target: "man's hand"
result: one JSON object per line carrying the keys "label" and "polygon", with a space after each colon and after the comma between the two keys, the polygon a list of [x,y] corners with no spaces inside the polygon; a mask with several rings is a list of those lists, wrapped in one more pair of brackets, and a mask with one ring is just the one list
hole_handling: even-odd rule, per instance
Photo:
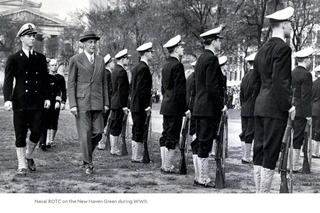
{"label": "man's hand", "polygon": [[60,108],[60,104],[61,103],[57,102],[55,104],[55,109],[59,109]]}
{"label": "man's hand", "polygon": [[290,119],[293,120],[295,119],[296,109],[295,111],[295,106],[292,106],[289,110]]}
{"label": "man's hand", "polygon": [[125,108],[122,108],[123,112],[127,115],[128,115],[130,111],[127,107],[123,107]]}
{"label": "man's hand", "polygon": [[65,108],[65,104],[63,103],[61,103],[60,108],[62,110],[66,109]]}
{"label": "man's hand", "polygon": [[6,101],[4,104],[4,106],[5,110],[9,111],[12,110],[12,102],[10,101]]}
{"label": "man's hand", "polygon": [[146,108],[145,111],[148,117],[151,113],[151,107],[150,106]]}
{"label": "man's hand", "polygon": [[49,109],[51,105],[51,104],[50,100],[45,100],[44,104],[44,108]]}
{"label": "man's hand", "polygon": [[312,117],[306,117],[306,118],[308,125],[312,125]]}
{"label": "man's hand", "polygon": [[185,112],[185,114],[187,118],[191,118],[191,111],[189,110]]}
{"label": "man's hand", "polygon": [[220,111],[224,112],[228,111],[226,110],[228,109],[226,105],[224,105],[224,108]]}
{"label": "man's hand", "polygon": [[109,106],[104,106],[104,112],[107,112],[109,110]]}
{"label": "man's hand", "polygon": [[72,107],[70,110],[73,115],[77,117],[78,115],[77,111],[77,107]]}

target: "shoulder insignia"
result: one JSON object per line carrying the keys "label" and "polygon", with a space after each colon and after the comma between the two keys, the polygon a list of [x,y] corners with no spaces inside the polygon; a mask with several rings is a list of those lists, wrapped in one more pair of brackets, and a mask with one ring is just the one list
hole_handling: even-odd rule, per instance
{"label": "shoulder insignia", "polygon": [[21,56],[23,56],[21,52],[20,55]]}

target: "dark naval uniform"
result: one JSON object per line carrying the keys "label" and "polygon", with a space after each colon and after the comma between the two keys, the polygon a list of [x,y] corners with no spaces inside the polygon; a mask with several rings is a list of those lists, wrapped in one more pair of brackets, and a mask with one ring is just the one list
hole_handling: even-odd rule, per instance
{"label": "dark naval uniform", "polygon": [[212,143],[214,138],[216,138],[217,130],[219,124],[220,118],[224,104],[224,93],[223,95],[224,87],[224,76],[221,70],[218,59],[211,50],[206,49],[203,53],[198,59],[195,68],[195,83],[196,91],[194,104],[193,109],[193,114],[196,119],[196,126],[197,138],[199,143],[198,156],[200,158],[207,158],[212,148]]}
{"label": "dark naval uniform", "polygon": [[[55,104],[57,100],[57,97],[59,97],[61,93],[60,92],[60,87],[57,79],[54,75],[48,74],[48,85],[49,83],[48,92],[48,100],[49,98],[51,104],[49,108],[47,109],[43,109],[43,128],[41,136],[39,143],[40,148],[42,144],[46,145],[47,130],[50,129],[57,129],[59,113],[60,109],[55,109]],[[63,90],[66,92],[66,89]],[[66,99],[66,94],[65,97]]]}
{"label": "dark naval uniform", "polygon": [[122,65],[117,64],[114,69],[111,75],[112,93],[110,109],[112,110],[112,115],[110,129],[110,134],[114,136],[119,136],[121,133],[122,126],[122,122],[124,115],[122,108],[127,107],[128,107],[129,86],[129,82],[126,70],[121,66]]}
{"label": "dark naval uniform", "polygon": [[[109,103],[111,103],[112,91],[111,73],[111,71],[107,69],[104,71],[106,71],[106,75],[108,87],[108,91],[107,91],[109,95]],[[110,113],[110,109],[105,112],[103,112],[104,127],[105,126],[107,125],[107,121]]]}
{"label": "dark naval uniform", "polygon": [[134,68],[132,71],[131,92],[131,96],[130,109],[132,116],[133,121],[132,132],[132,140],[138,142],[143,142],[144,126],[145,121],[147,115],[145,111],[146,108],[150,107],[151,101],[152,78],[151,75],[150,70],[148,66],[144,61],[140,61]]}
{"label": "dark naval uniform", "polygon": [[251,76],[252,76],[253,71],[251,69],[250,71],[246,73],[242,80],[240,88],[240,96],[241,112],[241,116],[242,132],[240,135],[240,139],[246,143],[252,143],[254,136],[254,107],[255,101],[253,95],[253,84]]}
{"label": "dark naval uniform", "polygon": [[312,95],[312,102],[313,100],[312,107],[312,139],[316,141],[320,141],[320,78],[318,78],[313,82]]}
{"label": "dark naval uniform", "polygon": [[186,81],[183,64],[175,57],[168,57],[167,61],[162,70],[162,83],[161,90],[163,97],[160,112],[163,116],[163,130],[162,135],[160,139],[160,147],[165,147],[169,149],[175,149],[177,143],[179,143],[180,133],[182,125],[182,119],[188,109],[186,101]]}
{"label": "dark naval uniform", "polygon": [[312,76],[310,72],[305,68],[301,66],[297,66],[292,72],[292,86],[295,90],[294,97],[294,104],[296,108],[296,114],[294,122],[294,128],[293,149],[300,149],[303,143],[304,137],[304,133],[307,122],[306,117],[312,117]]}
{"label": "dark naval uniform", "polygon": [[[4,97],[4,101],[12,101],[12,104],[14,116],[14,126],[16,138],[16,147],[25,147],[26,145],[27,130],[29,128],[31,132],[30,137],[30,141],[37,143],[40,137],[42,128],[42,111],[44,107],[44,102],[48,97],[48,82],[47,84],[48,76],[46,60],[44,55],[33,50],[33,54],[28,58],[24,52],[21,50],[9,56],[7,62],[5,70],[5,76],[3,88]],[[15,78],[15,86],[12,85]]]}
{"label": "dark naval uniform", "polygon": [[255,119],[255,124],[253,161],[254,165],[258,165],[268,169],[274,170],[279,156],[282,139],[285,130],[288,117],[288,111],[292,106],[290,98],[291,84],[291,55],[292,51],[289,45],[288,45],[280,38],[273,37],[261,47],[256,56],[254,62],[254,69],[252,75],[252,79],[254,86],[255,98],[256,96],[254,113]]}

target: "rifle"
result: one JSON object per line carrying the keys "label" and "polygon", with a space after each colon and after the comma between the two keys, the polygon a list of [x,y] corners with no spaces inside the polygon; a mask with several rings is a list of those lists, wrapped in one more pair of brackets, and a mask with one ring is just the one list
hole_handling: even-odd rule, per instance
{"label": "rifle", "polygon": [[126,145],[126,133],[127,121],[128,115],[126,114],[125,113],[123,119],[122,123],[122,127],[121,136],[122,140],[121,155],[124,156],[128,155],[128,153]]}
{"label": "rifle", "polygon": [[216,143],[217,146],[215,158],[217,166],[216,169],[216,175],[215,184],[215,188],[220,189],[224,188],[225,181],[224,170],[224,166],[222,166],[222,161],[224,161],[223,156],[223,152],[224,134],[225,116],[226,116],[224,111],[221,115],[221,117],[217,134],[217,138]]}
{"label": "rifle", "polygon": [[151,116],[151,111],[149,115],[147,115],[144,126],[143,144],[144,145],[143,156],[142,162],[146,164],[150,163],[150,161],[148,149],[148,140],[149,128]]}
{"label": "rifle", "polygon": [[[290,175],[289,179],[290,183],[290,190],[292,194],[292,169],[293,165],[292,165],[293,145],[293,120],[291,120],[291,118],[290,114],[289,114],[285,131],[282,141],[280,153],[280,160],[279,171],[281,178],[280,189],[280,193],[289,193],[288,183],[287,174],[287,167],[289,151],[289,146],[290,148],[290,162],[289,166],[290,170]],[[296,90],[293,90],[292,101],[292,105],[294,105],[294,91]]]}
{"label": "rifle", "polygon": [[180,144],[181,157],[180,159],[179,170],[179,174],[184,175],[188,174],[187,173],[187,169],[186,156],[185,150],[189,148],[188,147],[186,148],[189,142],[190,122],[190,118],[186,117],[184,120],[182,132],[182,136]]}
{"label": "rifle", "polygon": [[301,174],[310,174],[310,168],[309,159],[310,145],[309,146],[311,139],[311,129],[312,127],[307,122],[304,134],[303,155],[304,153],[303,165]]}
{"label": "rifle", "polygon": [[112,112],[111,109],[107,120],[106,131],[105,136],[106,134],[106,145],[105,147],[106,151],[110,150],[110,130],[111,124]]}

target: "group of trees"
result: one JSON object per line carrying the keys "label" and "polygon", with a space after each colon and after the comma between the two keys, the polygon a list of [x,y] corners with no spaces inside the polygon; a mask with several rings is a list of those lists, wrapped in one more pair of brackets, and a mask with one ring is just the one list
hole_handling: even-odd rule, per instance
{"label": "group of trees", "polygon": [[[114,56],[120,50],[127,48],[133,57],[132,63],[139,59],[135,49],[145,42],[151,41],[154,45],[154,59],[151,69],[154,74],[159,74],[167,54],[162,45],[175,35],[180,34],[186,44],[184,62],[189,63],[196,59],[202,51],[201,39],[199,35],[205,31],[223,25],[222,55],[233,56],[242,52],[244,56],[256,50],[266,42],[270,35],[269,24],[265,16],[279,9],[292,5],[296,11],[294,16],[295,20],[292,24],[294,31],[291,43],[294,51],[298,51],[309,43],[312,38],[315,27],[319,26],[319,0],[196,0],[123,0],[120,8],[105,8],[97,6],[88,11],[79,11],[73,14],[73,19],[77,20],[76,27],[67,27],[60,41],[67,45],[68,50],[62,50],[62,56],[66,59],[77,52],[79,38],[82,31],[89,28],[95,31],[101,38],[99,45],[99,53],[104,56],[109,53]],[[7,41],[5,48],[0,41],[0,47],[2,51],[10,51],[13,44],[12,35],[6,31],[16,32],[17,28],[3,27],[5,23],[1,22],[0,33]]]}
{"label": "group of trees", "polygon": [[191,62],[197,58],[203,49],[199,35],[205,31],[215,27],[222,26],[224,27],[222,34],[224,38],[222,42],[222,54],[229,56],[233,56],[239,54],[239,50],[246,55],[256,50],[266,42],[271,33],[268,22],[265,16],[285,7],[290,6],[295,8],[294,22],[292,22],[293,32],[291,43],[293,51],[297,51],[309,44],[314,37],[314,28],[319,25],[319,18],[320,13],[318,8],[319,0],[294,0],[290,1],[282,0],[179,0],[158,1],[148,0],[122,0],[123,6],[115,9],[96,7],[87,12],[78,12],[76,15],[80,21],[85,17],[88,22],[79,22],[79,26],[83,28],[89,27],[95,31],[101,36],[100,47],[100,52],[103,56],[108,53],[114,55],[123,48],[127,48],[133,57],[133,63],[138,57],[135,49],[144,42],[152,41],[154,45],[155,51],[154,63],[152,63],[152,69],[154,73],[159,73],[166,57],[167,52],[162,46],[165,42],[177,34],[181,34],[186,45],[185,46],[185,62]]}

